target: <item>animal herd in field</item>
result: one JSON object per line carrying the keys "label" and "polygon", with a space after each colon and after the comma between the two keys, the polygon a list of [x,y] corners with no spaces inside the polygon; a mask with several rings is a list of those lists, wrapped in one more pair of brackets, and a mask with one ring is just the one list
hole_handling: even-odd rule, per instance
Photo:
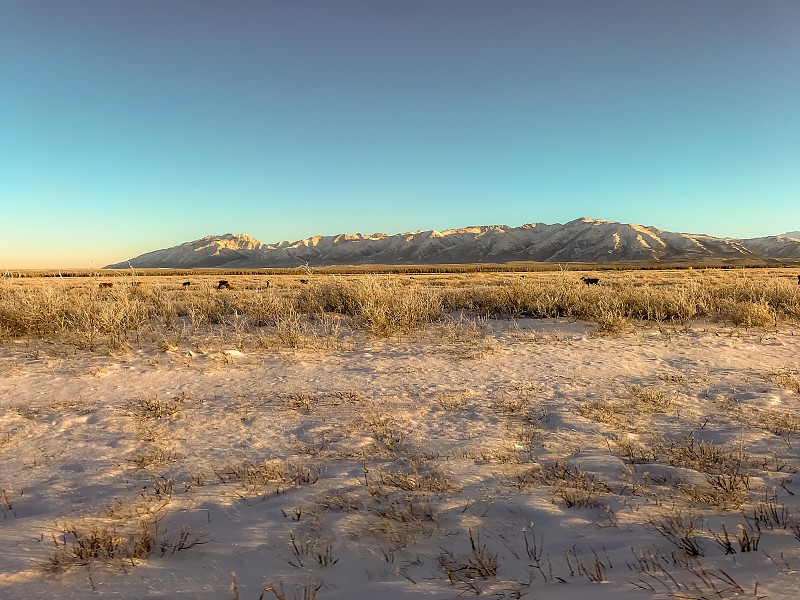
{"label": "animal herd in field", "polygon": [[[217,290],[227,289],[230,290],[231,286],[228,280],[219,280],[216,286]],[[98,282],[98,287],[102,289],[108,289],[113,288],[114,284],[113,282]],[[185,281],[181,283],[183,290],[188,290],[191,285],[192,285],[190,281]],[[135,288],[141,287],[141,282],[132,282],[128,285]],[[266,280],[262,283],[262,287],[268,289],[270,286],[270,280]],[[301,283],[307,284],[309,280],[300,280]]]}
{"label": "animal herd in field", "polygon": [[[584,276],[580,280],[588,286],[596,285],[600,285],[600,278]],[[221,290],[225,289],[230,290],[231,286],[228,280],[219,280],[216,289]],[[114,284],[113,282],[101,282],[97,285],[101,288],[112,288]],[[191,285],[191,281],[185,281],[181,284],[184,290],[188,290]],[[265,280],[262,284],[263,288],[268,289],[270,286],[270,280]],[[300,279],[299,283],[303,285],[309,284],[309,279]],[[142,282],[133,282],[129,284],[133,287],[140,287]],[[525,279],[526,275],[521,275],[519,279]],[[798,275],[798,285],[800,285],[800,275]],[[414,279],[414,276],[409,276],[409,279]]]}

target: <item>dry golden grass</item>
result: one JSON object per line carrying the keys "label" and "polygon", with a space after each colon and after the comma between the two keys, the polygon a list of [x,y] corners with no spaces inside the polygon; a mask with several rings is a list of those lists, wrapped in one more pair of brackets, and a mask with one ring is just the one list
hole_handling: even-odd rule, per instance
{"label": "dry golden grass", "polygon": [[[800,319],[800,290],[790,270],[773,269],[610,271],[601,273],[600,285],[583,285],[580,272],[536,272],[523,275],[506,272],[488,272],[375,275],[270,275],[252,274],[229,276],[231,290],[216,290],[217,279],[209,274],[151,277],[52,278],[0,278],[0,336],[8,338],[54,338],[90,349],[121,350],[150,338],[170,348],[178,338],[215,333],[240,344],[258,336],[262,346],[300,347],[337,345],[351,331],[364,331],[381,338],[403,335],[436,321],[446,322],[450,315],[464,312],[483,317],[563,317],[594,322],[600,331],[620,332],[639,321],[684,325],[700,317],[740,327],[766,327]],[[192,286],[180,285],[188,278]]]}

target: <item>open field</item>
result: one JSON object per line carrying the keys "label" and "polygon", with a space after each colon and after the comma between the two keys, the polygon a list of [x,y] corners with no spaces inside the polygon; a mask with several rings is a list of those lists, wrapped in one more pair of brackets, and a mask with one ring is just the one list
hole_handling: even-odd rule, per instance
{"label": "open field", "polygon": [[[154,277],[2,278],[0,288],[0,599],[46,598],[327,599],[486,596],[494,598],[796,598],[800,592],[800,295],[796,269],[693,270],[358,275],[354,274],[177,274]],[[584,285],[581,276],[599,277],[599,285]],[[232,289],[215,289],[224,277]]]}
{"label": "open field", "polygon": [[323,266],[307,265],[294,268],[260,268],[256,269],[216,268],[141,268],[119,269],[6,269],[0,272],[0,276],[8,278],[45,277],[61,278],[76,277],[142,277],[207,275],[216,276],[239,275],[282,275],[315,273],[323,275],[362,274],[420,274],[424,273],[455,274],[461,273],[542,272],[599,270],[603,271],[725,269],[783,269],[800,267],[800,261],[788,259],[728,259],[702,260],[692,259],[669,261],[618,261],[599,263],[570,262],[564,263],[525,261],[514,261],[501,263],[407,264],[378,264]]}
{"label": "open field", "polygon": [[342,346],[365,332],[384,337],[407,333],[431,323],[464,322],[464,318],[559,317],[592,321],[603,331],[622,331],[637,321],[664,324],[687,324],[699,317],[743,327],[777,326],[781,321],[796,321],[800,316],[800,291],[794,271],[782,269],[619,271],[586,274],[601,278],[600,285],[583,285],[580,272],[490,273],[453,273],[408,275],[257,275],[225,276],[232,289],[218,290],[219,275],[197,274],[192,276],[61,278],[0,278],[0,336],[55,339],[86,349],[124,350],[153,340],[163,345],[203,342],[210,336],[226,343],[261,347]]}

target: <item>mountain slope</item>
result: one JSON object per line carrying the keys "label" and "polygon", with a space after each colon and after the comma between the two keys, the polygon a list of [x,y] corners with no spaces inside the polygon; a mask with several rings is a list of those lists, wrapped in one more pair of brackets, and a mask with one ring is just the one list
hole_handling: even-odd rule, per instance
{"label": "mountain slope", "polygon": [[532,223],[516,227],[493,225],[438,231],[420,231],[395,234],[316,236],[296,241],[264,244],[249,236],[238,234],[211,236],[170,248],[147,253],[107,268],[205,268],[210,267],[243,268],[376,264],[497,263],[514,261],[563,262],[590,262],[740,259],[767,260],[771,259],[800,260],[800,240],[782,236],[737,240],[698,234],[675,233],[651,227],[584,218],[561,224]]}

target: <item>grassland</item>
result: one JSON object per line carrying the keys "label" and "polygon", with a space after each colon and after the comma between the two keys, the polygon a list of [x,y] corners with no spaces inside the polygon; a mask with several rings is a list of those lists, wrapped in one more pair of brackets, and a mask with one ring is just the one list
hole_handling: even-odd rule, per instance
{"label": "grassland", "polygon": [[580,272],[435,273],[411,275],[299,274],[225,276],[232,289],[217,290],[219,274],[195,274],[191,276],[59,278],[0,278],[0,336],[8,338],[54,338],[92,349],[102,346],[118,350],[145,339],[165,342],[187,336],[234,334],[250,343],[297,345],[340,343],[344,331],[367,331],[382,337],[408,333],[433,322],[446,322],[461,313],[488,318],[562,318],[586,320],[607,331],[621,331],[635,323],[686,324],[700,318],[742,327],[764,327],[800,318],[800,288],[792,271],[775,269],[699,270],[679,270],[594,272],[601,280],[600,285],[583,285]]}
{"label": "grassland", "polygon": [[[678,269],[674,270],[352,274],[334,273],[111,275],[96,277],[5,277],[0,283],[0,595],[12,600],[66,597],[328,600],[484,595],[495,598],[795,598],[800,564],[800,364],[800,288],[795,271],[779,269]],[[599,285],[585,285],[582,276],[599,277]],[[216,289],[224,277],[232,289]]]}

